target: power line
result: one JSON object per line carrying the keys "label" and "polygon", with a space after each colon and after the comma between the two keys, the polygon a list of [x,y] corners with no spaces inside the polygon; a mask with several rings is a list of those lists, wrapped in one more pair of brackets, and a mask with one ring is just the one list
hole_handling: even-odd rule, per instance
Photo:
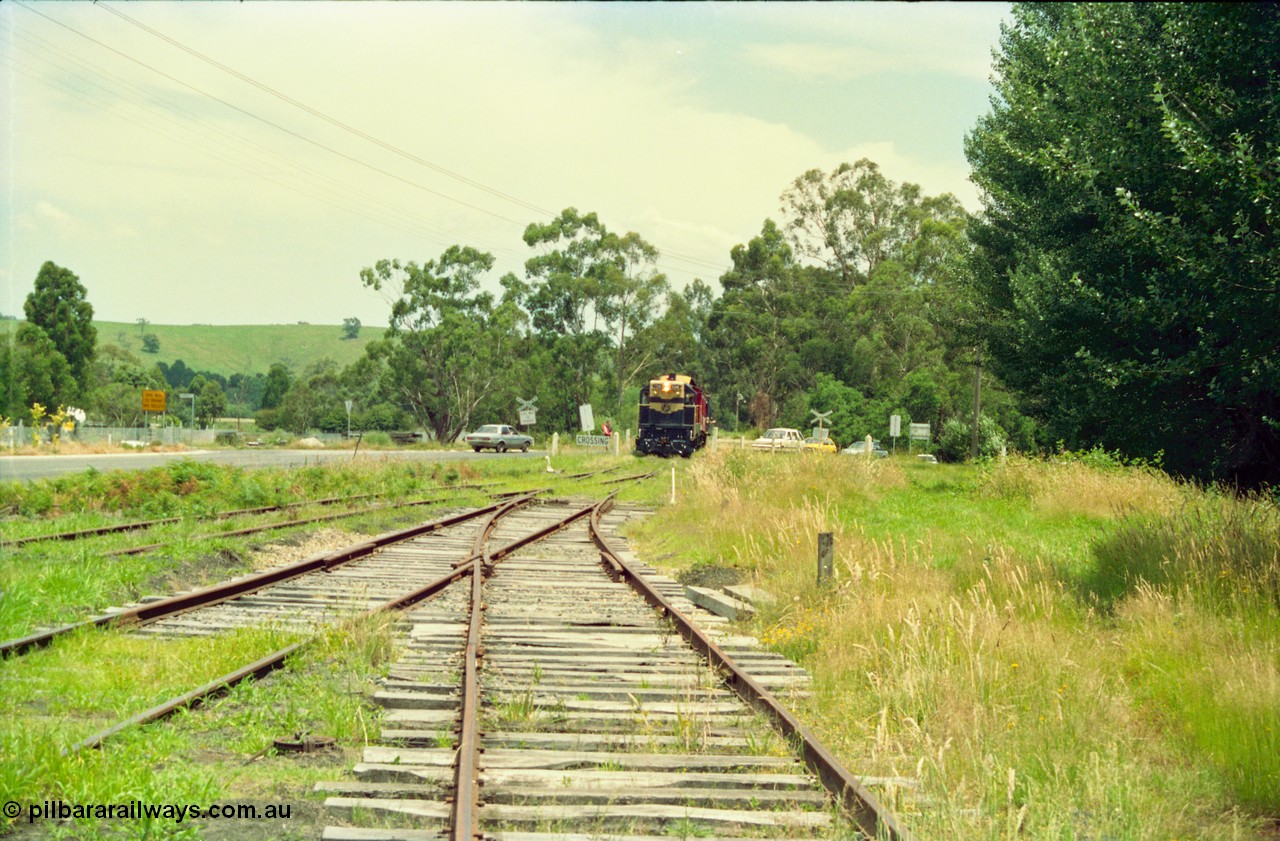
{"label": "power line", "polygon": [[[511,224],[524,226],[519,221],[428,187],[336,149],[301,133],[290,129],[176,77],[110,46],[103,42],[18,0],[14,0],[16,5],[92,43],[166,79],[274,129],[350,162],[407,185]],[[170,37],[104,4],[95,4],[148,33],[233,76],[316,117],[405,158],[471,186],[528,209],[551,216],[554,212],[483,184],[397,147],[305,104]],[[661,253],[664,258],[721,272],[727,269],[727,265],[672,251]],[[657,266],[669,272],[697,276],[694,270],[669,266],[664,261]],[[490,247],[490,251],[515,255],[511,249]],[[241,142],[252,143],[242,137]]]}
{"label": "power line", "polygon": [[[225,136],[276,160],[277,164],[249,155],[249,163],[229,157],[223,150],[234,155],[226,145],[210,147],[198,141],[214,140],[198,133],[182,122],[163,112],[159,115],[184,131],[195,134],[196,143],[144,118],[151,113],[143,109],[141,119],[117,112],[71,86],[31,73],[9,59],[8,64],[16,72],[44,85],[76,98],[105,113],[241,170],[256,178],[269,181],[304,196],[324,202],[345,212],[422,237],[437,244],[448,245],[450,233],[430,225],[403,221],[412,218],[412,214],[369,193],[349,186],[323,173],[310,171],[295,161],[253,141],[216,125],[205,125],[208,130]],[[146,97],[147,93],[137,86],[106,71],[90,67],[91,76],[80,73],[75,67],[59,63],[55,56],[62,51],[55,45],[29,33],[9,30],[21,39],[31,42],[48,54],[42,56],[18,41],[13,42],[18,49],[27,51],[74,77],[78,81],[113,96],[120,96],[104,84],[102,80],[113,80],[116,85]],[[342,201],[326,197],[323,184],[294,184],[280,178],[283,169],[294,169],[297,175],[329,183]],[[351,203],[351,197],[367,201],[374,210],[392,211],[391,215],[375,216],[360,210]],[[159,103],[169,110],[197,117],[197,115],[178,105]],[[73,56],[61,55],[59,59],[84,68],[85,64]]]}
{"label": "power line", "polygon": [[[330,124],[411,161],[514,204],[541,214],[554,217],[557,213],[482,183],[409,152],[302,102],[287,94],[213,58],[178,40],[135,19],[105,3],[94,3],[99,7],[192,56],[264,92],[306,112]],[[673,251],[662,251],[664,257],[696,266],[723,272],[726,265]],[[688,272],[683,269],[673,269],[673,271]]]}
{"label": "power line", "polygon": [[359,137],[406,159],[440,173],[467,185],[537,213],[554,216],[554,212],[484,184],[398,147],[300,101],[225,64],[151,27],[104,3],[93,4],[204,62],[223,71],[260,90],[347,132]]}
{"label": "power line", "polygon": [[13,0],[15,5],[41,17],[91,42],[176,84],[180,85],[239,113],[308,144],[389,178],[454,203],[512,224],[523,226],[521,222],[433,189],[414,181],[395,174],[283,126],[182,80],[110,46],[48,15],[36,10],[20,0]]}

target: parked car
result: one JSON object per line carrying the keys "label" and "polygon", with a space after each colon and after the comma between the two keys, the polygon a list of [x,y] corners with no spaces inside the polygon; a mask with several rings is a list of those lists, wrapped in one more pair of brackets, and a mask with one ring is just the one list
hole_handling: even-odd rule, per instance
{"label": "parked car", "polygon": [[838,449],[834,440],[830,438],[819,439],[814,437],[804,438],[804,447],[808,449],[820,452],[833,453],[837,453]]}
{"label": "parked car", "polygon": [[922,462],[930,464],[937,464],[938,462],[937,458],[931,454],[918,454],[917,459]]}
{"label": "parked car", "polygon": [[485,425],[464,437],[464,442],[478,453],[483,449],[492,449],[500,453],[510,449],[518,449],[526,453],[532,445],[533,441],[532,437],[521,433],[509,426],[503,425]]}
{"label": "parked car", "polygon": [[780,450],[799,451],[804,449],[804,439],[799,430],[788,428],[773,428],[768,430],[760,437],[751,442],[754,449],[767,450]]}
{"label": "parked car", "polygon": [[[866,440],[862,440],[854,442],[840,452],[847,455],[854,455],[867,456]],[[871,455],[877,458],[887,458],[889,454],[881,445],[879,441],[873,441]]]}

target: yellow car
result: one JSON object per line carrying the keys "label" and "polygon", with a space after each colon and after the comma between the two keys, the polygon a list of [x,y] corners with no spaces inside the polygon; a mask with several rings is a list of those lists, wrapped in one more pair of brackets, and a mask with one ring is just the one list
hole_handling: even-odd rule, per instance
{"label": "yellow car", "polygon": [[830,438],[820,439],[809,437],[804,440],[804,445],[806,450],[812,450],[820,452],[837,453],[838,449],[834,440]]}

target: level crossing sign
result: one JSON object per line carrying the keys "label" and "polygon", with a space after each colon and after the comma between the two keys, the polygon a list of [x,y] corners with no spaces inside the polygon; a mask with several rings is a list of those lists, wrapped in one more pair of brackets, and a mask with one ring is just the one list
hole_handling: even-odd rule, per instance
{"label": "level crossing sign", "polygon": [[516,398],[519,405],[519,423],[523,426],[531,426],[536,424],[536,403],[537,397],[527,400],[520,398]]}

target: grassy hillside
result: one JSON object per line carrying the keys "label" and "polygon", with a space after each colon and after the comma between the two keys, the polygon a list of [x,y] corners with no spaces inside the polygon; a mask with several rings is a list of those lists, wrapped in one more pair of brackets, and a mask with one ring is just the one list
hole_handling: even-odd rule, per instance
{"label": "grassy hillside", "polygon": [[[283,362],[299,373],[312,364],[328,357],[343,367],[362,356],[366,344],[381,337],[385,327],[365,326],[355,340],[343,340],[341,325],[171,325],[147,324],[143,331],[156,335],[160,343],[159,353],[143,353],[139,326],[135,323],[96,321],[99,345],[113,343],[126,348],[148,363],[163,362],[170,364],[180,359],[190,368],[224,374],[266,372],[274,362]],[[15,328],[16,321],[0,321],[0,334]]]}

